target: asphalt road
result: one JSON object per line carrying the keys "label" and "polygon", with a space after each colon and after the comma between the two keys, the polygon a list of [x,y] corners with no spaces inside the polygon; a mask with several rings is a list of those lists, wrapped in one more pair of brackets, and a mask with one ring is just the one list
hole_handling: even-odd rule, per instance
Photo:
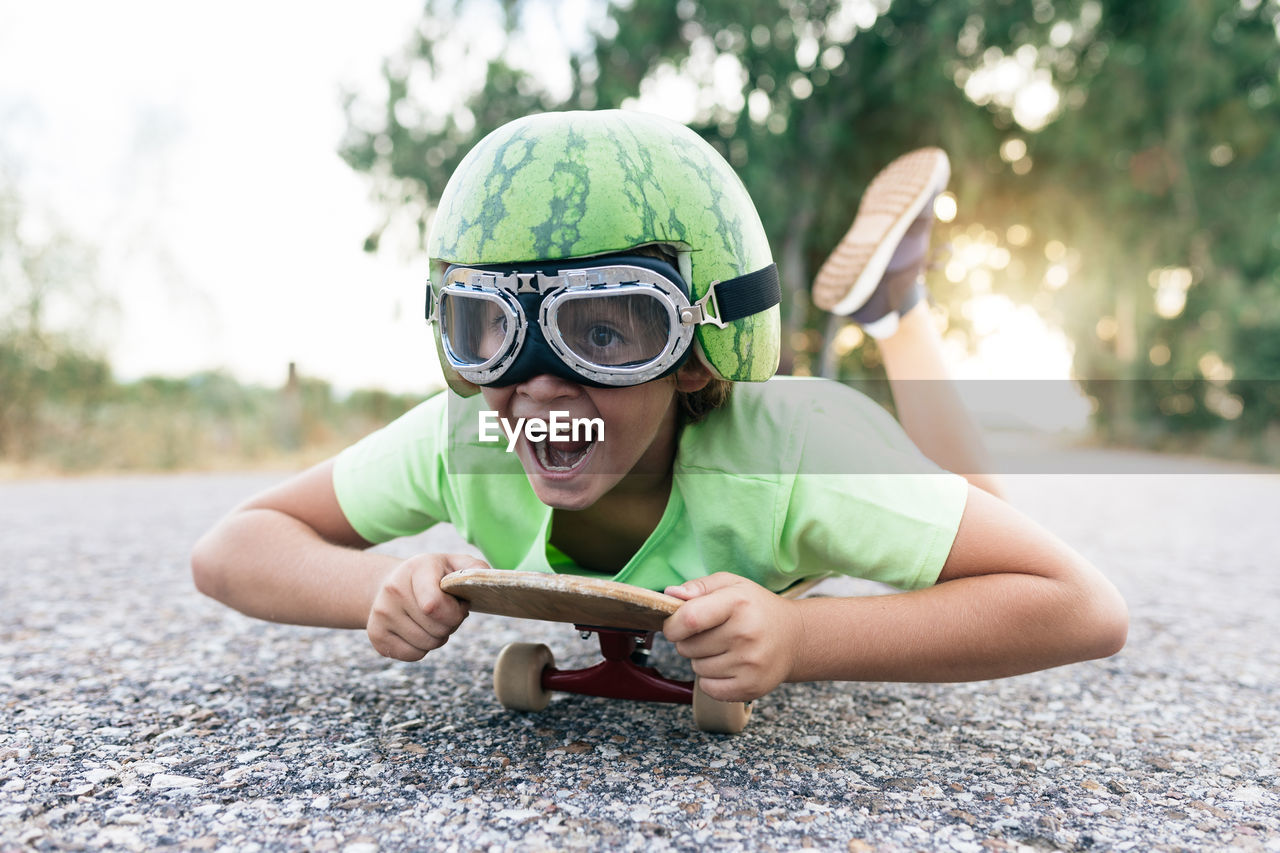
{"label": "asphalt road", "polygon": [[[1131,605],[1129,646],[1117,657],[1002,681],[959,685],[835,684],[785,686],[760,702],[747,732],[734,738],[696,732],[687,708],[562,697],[538,715],[499,708],[488,685],[492,660],[503,643],[519,639],[547,641],[562,662],[589,662],[592,648],[566,627],[474,615],[446,648],[415,665],[381,660],[360,633],[272,625],[249,620],[199,596],[190,582],[186,557],[192,541],[228,507],[277,476],[202,475],[0,483],[0,849],[392,850],[397,849],[839,849],[1068,850],[1231,849],[1280,851],[1280,548],[1276,538],[1280,477],[1202,463],[1177,464],[1098,452],[1078,459],[1082,469],[1126,473],[1011,477],[1013,501],[1080,549],[1115,581]],[[394,545],[399,552],[449,544],[449,532]],[[668,648],[659,657],[668,670],[683,664]],[[868,592],[856,584],[834,592]]]}

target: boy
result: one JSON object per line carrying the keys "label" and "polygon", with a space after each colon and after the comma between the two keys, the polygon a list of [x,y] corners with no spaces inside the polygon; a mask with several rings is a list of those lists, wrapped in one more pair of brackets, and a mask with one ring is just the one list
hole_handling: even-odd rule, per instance
{"label": "boy", "polygon": [[[663,627],[711,697],[729,702],[755,699],[787,680],[984,680],[1111,654],[1123,645],[1128,615],[1115,589],[1079,555],[990,493],[996,484],[972,472],[982,472],[980,444],[959,401],[941,387],[945,366],[918,285],[936,195],[947,181],[945,156],[929,149],[896,162],[870,188],[843,251],[815,284],[815,298],[854,315],[880,342],[899,412],[916,449],[883,410],[841,385],[817,380],[769,381],[779,356],[778,283],[759,218],[741,183],[711,147],[685,127],[632,112],[535,115],[509,124],[484,138],[460,165],[442,196],[428,245],[432,268],[428,304],[451,393],[440,394],[335,458],[249,500],[199,541],[191,559],[198,589],[250,615],[284,622],[365,629],[379,654],[412,661],[443,644],[466,616],[465,606],[438,589],[444,574],[484,562],[462,555],[422,554],[406,560],[364,551],[370,545],[449,521],[497,567],[600,575],[668,592],[688,602]],[[774,593],[800,577],[837,573],[873,578],[907,591],[884,597],[785,600]],[[559,419],[602,427],[566,437],[509,426]],[[512,451],[488,429],[506,423]]]}

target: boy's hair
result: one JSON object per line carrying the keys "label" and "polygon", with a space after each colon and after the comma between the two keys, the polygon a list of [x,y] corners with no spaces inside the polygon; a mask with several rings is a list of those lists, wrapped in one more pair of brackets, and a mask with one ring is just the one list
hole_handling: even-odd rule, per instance
{"label": "boy's hair", "polygon": [[[692,392],[677,391],[679,409],[684,423],[697,423],[705,419],[710,412],[725,405],[730,398],[734,382],[713,376],[703,388]],[[678,254],[673,248],[660,244],[649,244],[632,249],[624,254],[649,257],[664,261],[679,269]]]}
{"label": "boy's hair", "polygon": [[713,410],[726,404],[730,398],[734,382],[713,376],[704,387],[694,392],[677,392],[680,410],[685,423],[699,423]]}

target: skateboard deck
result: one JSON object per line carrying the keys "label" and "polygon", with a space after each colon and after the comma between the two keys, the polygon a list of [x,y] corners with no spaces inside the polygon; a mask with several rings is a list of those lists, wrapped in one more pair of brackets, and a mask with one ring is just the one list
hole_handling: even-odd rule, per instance
{"label": "skateboard deck", "polygon": [[468,602],[472,611],[512,617],[561,622],[596,627],[660,632],[663,622],[684,602],[671,596],[622,583],[601,579],[570,575],[490,569],[467,569],[444,576],[440,584],[442,591]]}
{"label": "skateboard deck", "polygon": [[[598,635],[603,661],[584,669],[564,670],[556,668],[552,651],[544,644],[512,643],[503,648],[495,664],[493,683],[499,701],[510,710],[543,711],[553,692],[645,701],[692,704],[696,726],[707,732],[734,733],[742,731],[751,715],[751,703],[718,701],[706,695],[694,682],[665,677],[648,662],[650,649],[665,620],[679,609],[683,600],[647,589],[603,579],[569,575],[476,568],[448,574],[440,581],[441,590],[467,603],[472,611],[509,617],[572,623],[586,636]],[[814,584],[817,580],[800,582],[780,594],[793,598]]]}

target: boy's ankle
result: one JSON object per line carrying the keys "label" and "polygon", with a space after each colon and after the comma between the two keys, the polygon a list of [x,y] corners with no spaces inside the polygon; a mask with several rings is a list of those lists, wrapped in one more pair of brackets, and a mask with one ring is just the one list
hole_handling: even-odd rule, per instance
{"label": "boy's ankle", "polygon": [[868,331],[868,335],[875,338],[882,352],[892,347],[916,347],[923,338],[929,338],[940,344],[940,337],[929,307],[927,290],[921,284],[919,288],[920,298],[909,307],[902,309],[900,313],[895,314],[892,327],[884,326],[885,334],[877,336]]}
{"label": "boy's ankle", "polygon": [[903,319],[920,303],[928,304],[929,294],[922,275],[922,266],[913,265],[897,272],[887,272],[872,299],[864,308],[852,313],[850,317],[861,326],[864,332],[871,337],[880,340],[886,339],[896,334]]}

